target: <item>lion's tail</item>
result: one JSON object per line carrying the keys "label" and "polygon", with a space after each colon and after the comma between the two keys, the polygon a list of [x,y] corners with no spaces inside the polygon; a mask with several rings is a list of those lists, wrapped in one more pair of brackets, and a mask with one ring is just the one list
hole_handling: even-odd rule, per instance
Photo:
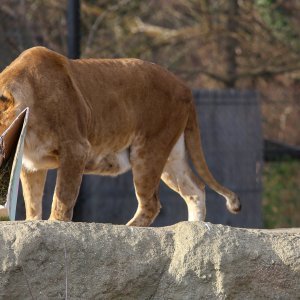
{"label": "lion's tail", "polygon": [[237,213],[241,208],[240,202],[238,196],[234,193],[217,182],[211,173],[207,165],[203,151],[202,146],[200,135],[199,127],[197,119],[197,115],[195,109],[193,105],[191,105],[189,116],[186,128],[184,133],[185,137],[185,142],[189,155],[194,166],[198,174],[204,181],[209,187],[219,194],[223,196],[226,200],[226,204],[229,211],[233,213]]}

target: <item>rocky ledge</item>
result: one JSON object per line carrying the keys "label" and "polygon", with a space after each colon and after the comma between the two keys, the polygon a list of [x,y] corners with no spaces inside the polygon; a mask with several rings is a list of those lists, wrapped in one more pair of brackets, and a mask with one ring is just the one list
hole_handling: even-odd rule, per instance
{"label": "rocky ledge", "polygon": [[151,299],[269,299],[299,299],[300,291],[300,229],[285,230],[260,230],[242,229],[206,223],[184,222],[173,226],[161,228],[134,228],[122,226],[88,223],[65,223],[41,221],[37,222],[0,222],[0,299]]}

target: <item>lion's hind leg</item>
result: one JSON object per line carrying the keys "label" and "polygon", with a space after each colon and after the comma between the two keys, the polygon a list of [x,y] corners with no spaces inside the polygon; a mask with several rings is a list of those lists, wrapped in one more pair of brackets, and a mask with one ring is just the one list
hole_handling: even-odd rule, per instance
{"label": "lion's hind leg", "polygon": [[162,174],[162,179],[170,188],[179,193],[186,203],[188,208],[188,221],[204,221],[206,216],[205,193],[205,187],[204,183],[199,180],[194,174],[190,168],[187,161],[185,153],[185,149],[184,140],[182,135],[174,147],[169,157]]}
{"label": "lion's hind leg", "polygon": [[168,153],[166,152],[163,153],[158,151],[153,151],[153,146],[155,142],[150,142],[141,146],[135,144],[132,148],[131,159],[132,170],[135,190],[138,203],[138,207],[134,217],[126,224],[133,226],[149,226],[155,219],[159,212],[161,207],[158,195],[158,188],[163,168],[167,159]]}
{"label": "lion's hind leg", "polygon": [[159,180],[161,172],[156,172],[154,168],[148,168],[149,171],[142,170],[141,166],[146,164],[140,160],[139,163],[135,164],[132,168],[136,195],[138,202],[138,207],[136,212],[132,219],[126,225],[135,226],[140,226],[145,227],[151,225],[151,224],[159,213],[161,207],[160,202],[158,196],[158,188]]}
{"label": "lion's hind leg", "polygon": [[134,216],[127,224],[127,225],[131,226],[135,226],[146,227],[151,225],[151,224],[159,213],[161,207],[160,202],[158,196],[157,190],[155,190],[148,194],[147,193],[143,194],[143,192],[140,192],[140,186],[135,184],[136,191],[136,195],[138,200],[138,208]]}

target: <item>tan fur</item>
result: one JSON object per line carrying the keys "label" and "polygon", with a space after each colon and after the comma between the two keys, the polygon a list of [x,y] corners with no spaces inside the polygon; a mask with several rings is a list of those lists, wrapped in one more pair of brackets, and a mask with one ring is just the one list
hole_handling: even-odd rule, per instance
{"label": "tan fur", "polygon": [[50,219],[67,221],[71,220],[83,173],[114,175],[125,172],[131,167],[138,201],[138,210],[128,225],[147,226],[151,224],[159,212],[160,204],[157,194],[160,177],[184,198],[188,206],[190,220],[205,220],[205,204],[204,185],[190,170],[185,156],[186,146],[197,172],[208,185],[226,198],[228,207],[233,213],[241,208],[236,195],[216,182],[207,168],[202,149],[195,109],[191,92],[182,82],[169,72],[157,65],[136,59],[93,59],[69,60],[63,56],[42,47],[35,47],[24,52],[8,67],[0,75],[0,130],[8,126],[14,116],[27,106],[31,109],[24,149],[23,166],[21,176],[28,220],[41,218],[41,201],[47,170],[57,168],[58,172]]}

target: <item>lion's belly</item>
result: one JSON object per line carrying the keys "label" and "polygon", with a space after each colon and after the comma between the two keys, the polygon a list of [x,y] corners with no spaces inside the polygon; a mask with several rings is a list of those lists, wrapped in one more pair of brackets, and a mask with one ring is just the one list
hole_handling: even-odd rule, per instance
{"label": "lion's belly", "polygon": [[129,149],[125,149],[125,150],[115,153],[104,155],[106,156],[100,155],[92,154],[86,165],[85,169],[85,173],[88,174],[103,175],[116,176],[120,174],[124,173],[131,169],[129,158]]}

